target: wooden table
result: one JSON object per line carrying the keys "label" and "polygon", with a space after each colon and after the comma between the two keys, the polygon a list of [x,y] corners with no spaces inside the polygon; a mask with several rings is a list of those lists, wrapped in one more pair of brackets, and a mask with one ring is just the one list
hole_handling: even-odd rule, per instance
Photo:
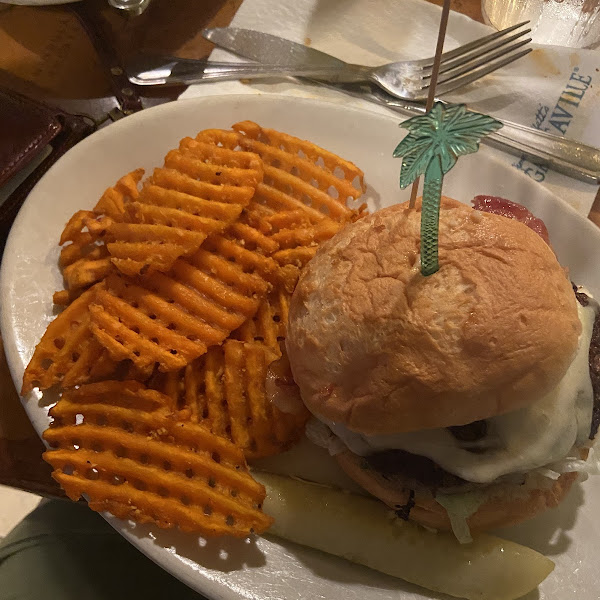
{"label": "wooden table", "polygon": [[[34,84],[41,94],[51,98],[97,98],[110,94],[108,81],[92,46],[68,8],[9,7],[0,3],[0,46],[3,50],[0,59],[0,68]],[[145,48],[186,57],[201,57],[209,54],[213,47],[198,34],[201,29],[208,26],[227,26],[243,0],[153,0],[149,10],[138,19],[126,19],[107,9],[116,44],[122,53]],[[9,375],[0,340],[0,483],[45,495],[62,496],[61,491],[51,478],[49,466],[41,460],[43,445],[27,419]],[[480,0],[453,0],[452,8],[478,21],[483,21]],[[600,225],[600,192],[589,215],[596,224]],[[441,6],[443,0],[429,0]],[[85,0],[89,2],[105,2],[105,0]]]}

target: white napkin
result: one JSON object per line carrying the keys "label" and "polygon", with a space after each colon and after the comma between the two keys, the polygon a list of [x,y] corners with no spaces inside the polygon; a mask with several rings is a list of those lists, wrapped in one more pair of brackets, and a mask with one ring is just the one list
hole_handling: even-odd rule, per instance
{"label": "white napkin", "polygon": [[[425,58],[434,54],[441,9],[422,0],[257,0],[244,0],[230,26],[259,30],[306,44],[351,62],[373,65],[399,60]],[[528,56],[447,97],[450,101],[467,103],[473,109],[596,146],[600,145],[600,114],[598,110],[600,51],[537,45]],[[193,85],[183,94],[181,98],[226,93],[281,93],[307,97],[317,97],[387,113],[386,109],[320,88],[287,81],[247,85],[237,82]],[[583,214],[588,215],[598,188],[544,169],[508,154],[496,151],[499,157],[549,188]],[[444,50],[448,50],[493,31],[490,27],[474,21],[463,15],[451,11]],[[241,60],[223,50],[215,50],[210,57],[215,60]],[[394,112],[400,122],[404,118]]]}

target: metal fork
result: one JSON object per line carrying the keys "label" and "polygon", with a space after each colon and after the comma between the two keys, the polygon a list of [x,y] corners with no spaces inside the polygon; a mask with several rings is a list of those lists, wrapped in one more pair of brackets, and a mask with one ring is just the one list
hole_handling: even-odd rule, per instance
{"label": "metal fork", "polygon": [[[256,43],[264,43],[268,50],[268,43],[274,44],[272,51],[278,46],[283,51],[286,46],[306,51],[304,64],[265,64],[245,63],[220,63],[174,58],[162,59],[159,65],[156,58],[146,57],[130,64],[128,71],[130,82],[140,85],[160,85],[180,83],[198,83],[215,80],[296,76],[310,77],[331,83],[351,83],[371,81],[398,98],[417,101],[427,98],[433,62],[433,58],[419,60],[396,62],[374,67],[350,64],[308,47],[264,33],[247,31],[255,38]],[[473,41],[443,54],[436,94],[442,95],[472,82],[514,61],[530,52],[529,48],[519,50],[530,42],[531,38],[522,39],[531,29],[516,31],[526,25],[527,21]],[[205,35],[209,40],[212,34],[210,29]]]}
{"label": "metal fork", "polygon": [[[531,32],[530,28],[508,35],[530,23],[525,21],[442,54],[440,65],[439,77],[436,88],[436,96],[441,96],[473,82],[490,73],[528,54],[531,48],[515,52],[532,41],[530,37],[524,39],[524,36]],[[392,95],[402,99],[417,101],[427,99],[434,58],[429,59],[392,63],[371,69],[368,79]]]}

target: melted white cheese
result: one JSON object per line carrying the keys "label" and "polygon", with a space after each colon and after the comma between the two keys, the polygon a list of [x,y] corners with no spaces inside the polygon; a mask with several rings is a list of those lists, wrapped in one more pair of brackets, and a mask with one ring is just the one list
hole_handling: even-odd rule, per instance
{"label": "melted white cheese", "polygon": [[332,430],[355,453],[364,456],[380,450],[401,449],[411,453],[427,457],[447,471],[469,481],[479,483],[489,483],[506,474],[528,471],[565,458],[574,445],[583,444],[589,435],[593,405],[593,392],[589,371],[588,354],[597,305],[591,298],[588,307],[583,307],[577,303],[582,329],[576,354],[564,377],[555,389],[533,404],[521,409],[486,420],[487,434],[483,441],[485,452],[477,453],[468,450],[465,442],[460,442],[445,428],[399,434],[366,436],[348,430],[345,426],[334,423],[327,423]]}

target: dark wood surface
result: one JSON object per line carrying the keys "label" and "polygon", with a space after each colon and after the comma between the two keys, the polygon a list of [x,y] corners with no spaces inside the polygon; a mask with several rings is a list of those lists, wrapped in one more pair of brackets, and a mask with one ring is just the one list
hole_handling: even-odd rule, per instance
{"label": "dark wood surface", "polygon": [[[108,81],[88,39],[68,7],[46,8],[12,6],[0,4],[0,69],[29,82],[37,89],[51,98],[58,97],[76,99],[103,97],[110,94]],[[119,51],[125,54],[138,50],[150,50],[186,57],[203,57],[210,53],[212,46],[198,34],[202,28],[209,26],[226,26],[231,20],[243,0],[154,0],[147,12],[135,19],[127,19],[107,9],[107,14]],[[43,446],[25,415],[10,377],[2,349],[0,340],[0,483],[45,495],[61,495],[61,491],[51,478],[49,466],[41,460]],[[451,8],[476,20],[482,21],[480,0],[453,0]],[[589,216],[596,224],[600,225],[600,193]],[[440,6],[443,0],[430,0]],[[105,2],[105,0],[85,0],[93,2]]]}

